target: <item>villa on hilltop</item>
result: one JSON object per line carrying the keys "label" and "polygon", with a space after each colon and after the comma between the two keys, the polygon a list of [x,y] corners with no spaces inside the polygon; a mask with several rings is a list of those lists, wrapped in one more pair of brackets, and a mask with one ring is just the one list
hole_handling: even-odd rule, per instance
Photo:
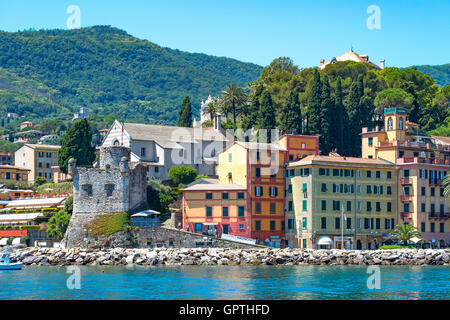
{"label": "villa on hilltop", "polygon": [[320,65],[318,66],[320,70],[324,69],[328,64],[332,64],[337,62],[346,61],[365,62],[369,63],[375,68],[379,70],[384,69],[385,67],[385,61],[384,59],[380,60],[380,64],[379,66],[369,60],[369,56],[365,54],[361,55],[355,52],[354,52],[352,48],[351,50],[337,57],[333,57],[330,61],[325,62],[325,58],[320,60]]}

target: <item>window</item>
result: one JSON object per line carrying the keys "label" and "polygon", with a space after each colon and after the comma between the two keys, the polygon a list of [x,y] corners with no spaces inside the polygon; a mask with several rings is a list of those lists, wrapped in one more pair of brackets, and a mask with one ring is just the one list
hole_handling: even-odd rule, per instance
{"label": "window", "polygon": [[294,227],[294,221],[296,220],[292,219],[288,219],[288,229],[294,229],[295,225]]}
{"label": "window", "polygon": [[159,167],[157,166],[154,167],[154,172],[157,173],[159,172]]}
{"label": "window", "polygon": [[291,195],[292,191],[292,184],[289,184],[288,189],[288,193],[290,193]]}
{"label": "window", "polygon": [[371,203],[369,200],[366,204],[367,211],[371,211],[372,210]]}
{"label": "window", "polygon": [[232,153],[228,153],[228,162],[232,162]]}
{"label": "window", "polygon": [[357,221],[357,229],[361,229],[361,218],[358,218]]}
{"label": "window", "polygon": [[426,204],[425,203],[421,203],[421,212],[426,212]]}
{"label": "window", "polygon": [[197,233],[201,233],[203,228],[203,225],[200,223],[196,223],[195,226],[195,232]]}
{"label": "window", "polygon": [[46,164],[46,168],[49,169],[50,167],[50,163],[47,162]]}
{"label": "window", "polygon": [[426,223],[425,222],[421,222],[421,232],[426,232]]}
{"label": "window", "polygon": [[206,217],[212,217],[212,208],[211,206],[207,206],[206,209]]}
{"label": "window", "polygon": [[387,173],[387,179],[391,179],[392,177],[392,173],[393,172],[389,171]]}
{"label": "window", "polygon": [[329,176],[329,168],[319,168],[319,175],[322,176]]}
{"label": "window", "polygon": [[238,209],[238,217],[244,217],[245,211],[245,207],[243,206],[239,206]]}
{"label": "window", "polygon": [[373,137],[369,137],[371,138],[368,138],[368,144],[369,146],[373,146]]}
{"label": "window", "polygon": [[288,203],[288,211],[293,211],[293,203],[294,202],[290,201]]}
{"label": "window", "polygon": [[259,161],[260,161],[260,153],[258,150],[256,153],[256,160]]}
{"label": "window", "polygon": [[392,118],[388,118],[388,130],[393,130],[393,122]]}
{"label": "window", "polygon": [[433,197],[435,196],[435,188],[430,188],[430,194],[431,192],[430,196]]}
{"label": "window", "polygon": [[347,201],[347,211],[351,211],[351,201]]}
{"label": "window", "polygon": [[380,218],[376,218],[376,228],[378,231],[381,227],[381,223]]}
{"label": "window", "polygon": [[341,218],[337,217],[335,219],[335,229],[340,229],[340,219]]}
{"label": "window", "polygon": [[261,203],[257,202],[256,204],[255,202],[255,209],[256,213],[260,213],[261,211]]}
{"label": "window", "polygon": [[261,229],[261,221],[257,221],[259,220],[255,221],[255,229],[256,231],[260,231]]}
{"label": "window", "polygon": [[369,185],[367,185],[367,189],[366,192],[367,194],[371,194],[372,193],[371,186]]}
{"label": "window", "polygon": [[303,211],[307,211],[307,200],[303,200],[302,205],[302,209]]}
{"label": "window", "polygon": [[346,228],[349,229],[351,229],[351,224],[352,226],[351,219],[352,218],[347,218],[346,224]]}
{"label": "window", "polygon": [[84,184],[83,186],[82,184],[82,190],[84,191],[85,195],[90,196],[92,196],[93,191],[92,190],[92,185],[88,184]]}
{"label": "window", "polygon": [[405,169],[404,172],[404,178],[408,179],[410,175],[410,170],[409,169]]}
{"label": "window", "polygon": [[276,211],[276,204],[274,203],[270,203],[270,213],[275,213]]}
{"label": "window", "polygon": [[145,157],[146,155],[146,148],[141,148],[141,157]]}
{"label": "window", "polygon": [[42,162],[39,162],[38,165],[39,169],[40,168],[44,167],[42,166]]}
{"label": "window", "polygon": [[361,194],[361,185],[357,185],[357,194]]}
{"label": "window", "polygon": [[255,168],[255,176],[257,177],[261,177],[261,168]]}
{"label": "window", "polygon": [[222,199],[226,200],[229,199],[229,193],[222,193]]}
{"label": "window", "polygon": [[371,178],[371,171],[367,170],[369,171],[366,171],[366,176],[367,178]]}
{"label": "window", "polygon": [[376,171],[376,178],[380,178],[381,176],[381,172],[380,171]]}
{"label": "window", "polygon": [[302,192],[305,193],[307,192],[307,185],[305,182],[302,186]]}
{"label": "window", "polygon": [[392,203],[391,202],[387,202],[387,212],[392,212]]}
{"label": "window", "polygon": [[276,187],[270,187],[270,196],[272,197],[276,197],[278,194],[278,188]]}
{"label": "window", "polygon": [[326,206],[327,208],[326,203],[327,203],[326,200],[322,200],[321,203],[321,209],[325,211],[327,209]]}
{"label": "window", "polygon": [[322,183],[321,187],[321,191],[324,192],[328,191],[327,190],[326,183]]}
{"label": "window", "polygon": [[435,223],[433,222],[431,223],[430,224],[430,232],[433,233],[435,232]]}
{"label": "window", "polygon": [[263,187],[261,186],[256,186],[255,189],[255,196],[259,197],[262,196],[263,192]]}
{"label": "window", "polygon": [[321,220],[321,227],[322,229],[326,229],[326,217],[322,217]]}
{"label": "window", "polygon": [[421,196],[426,196],[426,187],[421,187]]}
{"label": "window", "polygon": [[229,232],[229,225],[223,225],[223,234],[228,234]]}
{"label": "window", "polygon": [[239,229],[240,231],[244,231],[245,227],[244,224],[239,224]]}
{"label": "window", "polygon": [[307,229],[307,217],[303,217],[302,220],[302,227],[303,229]]}
{"label": "window", "polygon": [[404,195],[410,195],[410,188],[408,187],[404,187]]}
{"label": "window", "polygon": [[440,197],[444,197],[444,188],[440,188]]}
{"label": "window", "polygon": [[206,193],[206,199],[210,200],[213,199],[213,194],[211,193]]}
{"label": "window", "polygon": [[115,186],[114,184],[106,184],[105,187],[106,195],[107,197],[111,197],[113,194],[113,193]]}
{"label": "window", "polygon": [[403,158],[404,156],[404,151],[399,151],[399,158]]}
{"label": "window", "polygon": [[224,217],[228,217],[229,215],[229,208],[227,207],[222,207],[222,216]]}
{"label": "window", "polygon": [[392,194],[392,187],[391,186],[387,186],[387,194],[390,195]]}
{"label": "window", "polygon": [[361,170],[357,170],[357,174],[356,175],[358,178],[361,177]]}
{"label": "window", "polygon": [[409,213],[410,211],[410,205],[407,203],[405,203],[404,206],[404,211],[405,213]]}
{"label": "window", "polygon": [[340,206],[340,200],[333,200],[333,210],[335,211],[339,211],[341,209]]}
{"label": "window", "polygon": [[274,221],[270,221],[270,229],[271,231],[275,231],[276,227],[276,222]]}
{"label": "window", "polygon": [[399,120],[399,130],[403,130],[404,125],[404,121],[402,117],[400,117]]}
{"label": "window", "polygon": [[245,193],[241,192],[238,192],[237,195],[237,199],[244,199],[245,197]]}
{"label": "window", "polygon": [[439,232],[442,233],[446,232],[444,231],[445,225],[444,223],[440,223],[440,228]]}
{"label": "window", "polygon": [[362,208],[362,202],[361,201],[357,201],[357,211],[360,212],[361,212]]}
{"label": "window", "polygon": [[11,179],[11,172],[6,172],[5,175],[6,179],[9,180]]}

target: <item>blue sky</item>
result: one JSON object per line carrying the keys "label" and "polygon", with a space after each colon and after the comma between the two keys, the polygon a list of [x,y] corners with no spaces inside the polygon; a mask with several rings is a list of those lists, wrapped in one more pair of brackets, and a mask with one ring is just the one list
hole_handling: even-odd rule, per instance
{"label": "blue sky", "polygon": [[[190,52],[197,52],[233,58],[265,66],[278,56],[289,56],[301,67],[316,66],[322,57],[327,60],[349,50],[352,46],[357,53],[369,55],[371,61],[378,63],[380,59],[386,59],[386,66],[403,67],[420,64],[442,64],[450,62],[450,22],[450,1],[440,0],[417,1],[345,0],[338,1],[328,0],[305,1],[297,0],[279,0],[275,1],[257,0],[158,0],[130,0],[126,1],[100,0],[17,0],[0,2],[0,30],[15,31],[32,28],[39,29],[66,29],[66,21],[70,15],[65,12],[69,5],[78,5],[81,11],[81,26],[110,25],[123,29],[133,36],[149,40],[163,46]],[[370,5],[379,6],[381,15],[381,30],[367,28],[366,22],[370,15],[366,11]]]}

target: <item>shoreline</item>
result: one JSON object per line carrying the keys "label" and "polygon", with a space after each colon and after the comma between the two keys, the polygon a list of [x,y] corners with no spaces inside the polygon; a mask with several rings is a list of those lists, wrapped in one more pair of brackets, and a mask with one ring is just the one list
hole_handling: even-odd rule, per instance
{"label": "shoreline", "polygon": [[55,266],[80,265],[92,266],[154,265],[297,265],[439,265],[446,266],[450,265],[450,249],[405,249],[383,250],[340,250],[336,249],[326,250],[302,249],[237,249],[215,248],[154,248],[150,249],[142,248],[131,249],[125,248],[97,249],[73,248],[33,248],[18,249],[11,254],[11,262],[20,262],[24,265]]}

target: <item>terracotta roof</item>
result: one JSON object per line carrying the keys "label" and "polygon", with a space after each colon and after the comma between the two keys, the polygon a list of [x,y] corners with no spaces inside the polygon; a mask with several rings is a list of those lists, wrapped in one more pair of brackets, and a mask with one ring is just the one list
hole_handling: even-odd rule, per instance
{"label": "terracotta roof", "polygon": [[357,164],[380,165],[394,165],[392,163],[378,159],[371,159],[351,157],[335,156],[311,155],[310,155],[298,161],[289,163],[288,167],[294,167],[292,166],[301,165],[310,162],[334,162],[338,163]]}
{"label": "terracotta roof", "polygon": [[248,190],[244,186],[237,184],[217,184],[203,183],[199,183],[183,189],[183,191],[220,191],[225,190],[223,191],[240,190]]}
{"label": "terracotta roof", "polygon": [[21,167],[9,165],[0,165],[0,169],[5,169],[16,170],[31,171],[31,169],[29,169]]}

